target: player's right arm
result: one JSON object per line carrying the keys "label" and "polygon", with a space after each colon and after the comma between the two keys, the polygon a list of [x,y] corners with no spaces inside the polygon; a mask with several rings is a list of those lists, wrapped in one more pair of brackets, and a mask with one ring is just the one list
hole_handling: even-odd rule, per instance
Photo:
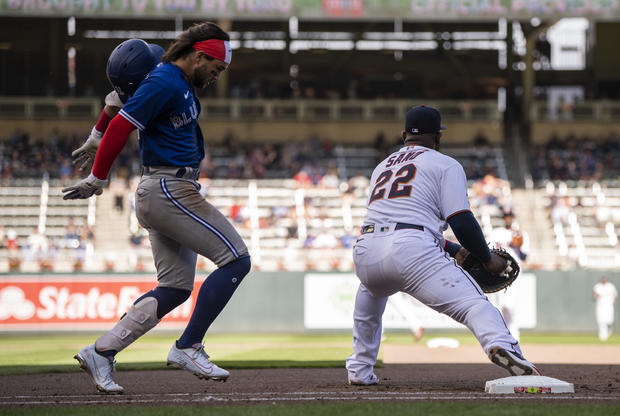
{"label": "player's right arm", "polygon": [[115,90],[105,97],[105,106],[101,113],[95,126],[93,127],[89,136],[82,146],[72,152],[73,161],[73,165],[77,167],[81,170],[88,168],[93,162],[98,148],[104,134],[110,122],[118,113],[122,107],[123,103]]}
{"label": "player's right arm", "polygon": [[67,187],[62,189],[63,194],[63,199],[85,199],[95,195],[101,195],[104,186],[108,183],[107,178],[112,164],[122,150],[135,126],[120,115],[116,115],[111,121],[102,139],[95,157],[92,171],[88,177],[81,180],[73,186]]}

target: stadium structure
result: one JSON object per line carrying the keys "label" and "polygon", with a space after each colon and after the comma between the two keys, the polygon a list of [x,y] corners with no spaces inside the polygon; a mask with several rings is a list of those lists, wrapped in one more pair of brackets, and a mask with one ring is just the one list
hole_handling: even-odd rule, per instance
{"label": "stadium structure", "polygon": [[[262,272],[353,272],[350,250],[363,219],[369,176],[376,162],[397,146],[405,112],[413,105],[426,104],[439,108],[448,127],[443,137],[443,151],[459,160],[468,174],[472,207],[487,237],[504,224],[504,212],[513,212],[527,254],[525,270],[576,270],[583,274],[612,271],[620,266],[620,142],[620,58],[616,51],[620,9],[614,1],[594,0],[584,3],[566,1],[528,2],[509,0],[470,2],[349,0],[157,1],[32,2],[24,0],[0,0],[0,24],[3,34],[0,44],[0,243],[0,273],[154,273],[147,237],[133,214],[132,195],[141,170],[135,140],[125,149],[112,172],[110,187],[101,197],[63,202],[60,189],[84,174],[71,166],[71,151],[84,142],[110,89],[104,67],[110,51],[124,39],[138,38],[167,47],[179,32],[198,21],[213,20],[232,34],[233,63],[215,86],[201,92],[202,112],[200,121],[208,145],[200,179],[205,197],[229,216],[251,248],[255,270]],[[215,267],[201,258],[197,267],[202,271]]]}

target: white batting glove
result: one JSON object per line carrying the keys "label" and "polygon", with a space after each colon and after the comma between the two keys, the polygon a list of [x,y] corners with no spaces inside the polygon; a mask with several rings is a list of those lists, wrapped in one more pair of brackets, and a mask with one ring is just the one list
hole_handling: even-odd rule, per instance
{"label": "white batting glove", "polygon": [[104,134],[100,132],[93,127],[93,128],[89,136],[83,145],[79,148],[73,151],[71,155],[74,159],[72,163],[75,167],[79,166],[79,170],[83,170],[90,167],[94,161],[97,150]]}
{"label": "white batting glove", "polygon": [[101,195],[103,191],[103,187],[108,184],[108,180],[100,180],[91,173],[88,177],[81,180],[73,186],[67,187],[62,189],[63,194],[63,200],[76,199],[86,199],[93,195]]}
{"label": "white batting glove", "polygon": [[124,105],[117,92],[115,91],[111,91],[105,98],[105,103],[107,106],[118,107],[119,109],[123,107]]}

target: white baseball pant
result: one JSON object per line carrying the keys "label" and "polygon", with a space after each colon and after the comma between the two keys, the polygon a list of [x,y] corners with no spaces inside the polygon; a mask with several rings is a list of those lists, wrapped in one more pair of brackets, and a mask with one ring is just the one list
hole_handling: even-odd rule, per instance
{"label": "white baseball pant", "polygon": [[353,338],[353,354],[345,360],[350,379],[367,380],[373,372],[381,340],[381,319],[389,296],[399,291],[407,293],[426,305],[468,327],[476,337],[487,355],[491,348],[498,346],[522,354],[519,345],[509,332],[500,313],[488,300],[476,282],[444,251],[439,242],[430,232],[413,229],[394,230],[394,223],[385,225],[375,225],[373,233],[363,234],[354,247],[353,254],[357,275],[361,283],[355,300]]}

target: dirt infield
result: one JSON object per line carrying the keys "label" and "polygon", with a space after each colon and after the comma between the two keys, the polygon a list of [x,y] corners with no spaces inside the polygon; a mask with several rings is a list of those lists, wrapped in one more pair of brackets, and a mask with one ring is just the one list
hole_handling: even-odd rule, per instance
{"label": "dirt infield", "polygon": [[[407,364],[430,363],[489,363],[488,359],[479,345],[461,345],[456,348],[430,348],[423,344],[387,344],[382,346],[384,363]],[[536,364],[607,364],[620,365],[620,346],[616,345],[538,345],[534,344],[522,346],[524,353],[528,360]]]}
{"label": "dirt infield", "polygon": [[539,367],[545,375],[574,383],[576,394],[526,394],[492,395],[484,393],[485,381],[508,376],[505,371],[489,363],[485,364],[388,364],[376,370],[381,384],[370,387],[354,387],[346,384],[346,373],[344,369],[270,369],[232,370],[231,378],[225,383],[200,380],[182,370],[140,371],[120,371],[115,376],[116,381],[125,387],[126,394],[114,396],[97,394],[85,372],[0,377],[0,407],[98,405],[107,404],[140,405],[211,404],[215,405],[230,404],[351,401],[355,400],[436,401],[511,401],[528,402],[542,400],[546,401],[579,403],[620,404],[620,365],[576,365],[544,364]]}
{"label": "dirt infield", "polygon": [[386,344],[383,348],[384,367],[375,369],[381,383],[377,386],[365,387],[348,386],[345,368],[308,369],[233,369],[227,383],[200,380],[182,370],[138,371],[121,371],[115,374],[114,379],[125,388],[125,394],[116,396],[98,394],[87,375],[83,372],[0,377],[0,407],[121,404],[125,405],[226,404],[244,404],[370,400],[421,401],[508,401],[529,402],[533,401],[611,404],[620,405],[620,346],[595,346],[527,345],[524,349],[529,359],[535,362],[544,375],[573,383],[575,388],[575,394],[523,394],[493,395],[483,392],[486,381],[509,376],[504,370],[490,363],[478,345],[462,345],[457,348],[430,348],[423,344]]}

